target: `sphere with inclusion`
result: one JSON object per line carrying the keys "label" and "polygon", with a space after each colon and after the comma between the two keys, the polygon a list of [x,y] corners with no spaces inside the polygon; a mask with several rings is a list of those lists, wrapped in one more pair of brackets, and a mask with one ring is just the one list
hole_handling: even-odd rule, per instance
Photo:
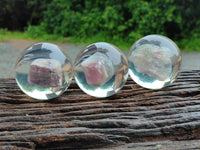
{"label": "sphere with inclusion", "polygon": [[75,79],[80,88],[86,93],[92,96],[97,97],[107,97],[112,95],[119,91],[123,86],[125,83],[127,79],[128,73],[128,62],[125,56],[122,51],[113,45],[103,42],[98,42],[88,46],[85,50],[81,51],[77,57],[76,58],[74,65],[74,73]]}
{"label": "sphere with inclusion", "polygon": [[173,41],[166,37],[159,35],[149,35],[140,39],[134,43],[130,50],[128,55],[129,69],[129,73],[131,77],[136,83],[145,88],[152,89],[159,89],[164,87],[168,85],[173,82],[176,78],[180,70],[181,62],[181,56],[180,51],[176,44]]}
{"label": "sphere with inclusion", "polygon": [[71,61],[67,54],[60,48],[57,46],[53,44],[47,43],[35,43],[23,51],[20,56],[19,56],[15,66],[15,78],[17,83],[23,92],[33,98],[41,100],[46,100],[54,98],[62,94],[68,87],[70,83],[73,76],[72,71],[72,66]]}

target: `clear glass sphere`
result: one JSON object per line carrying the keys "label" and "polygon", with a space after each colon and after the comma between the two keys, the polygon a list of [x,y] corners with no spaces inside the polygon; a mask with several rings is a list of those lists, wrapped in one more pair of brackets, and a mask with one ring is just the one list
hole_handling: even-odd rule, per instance
{"label": "clear glass sphere", "polygon": [[71,61],[67,54],[63,51],[57,46],[53,44],[47,43],[35,43],[23,51],[19,57],[16,63],[15,70],[15,78],[18,85],[24,93],[28,95],[33,98],[41,100],[46,100],[54,98],[58,96],[64,92],[68,87],[70,83],[73,76],[72,70],[72,66]]}
{"label": "clear glass sphere", "polygon": [[128,63],[127,59],[120,49],[108,43],[103,42],[99,42],[90,45],[77,56],[74,65],[74,73],[75,79],[80,88],[86,93],[92,96],[97,97],[106,97],[110,96],[114,94],[122,88],[125,83],[127,79],[128,73]]}
{"label": "clear glass sphere", "polygon": [[177,76],[180,70],[181,62],[181,56],[180,51],[176,44],[173,41],[166,37],[159,35],[149,35],[140,39],[134,43],[130,50],[128,55],[129,69],[129,73],[131,77],[136,83],[145,88],[152,89],[159,89],[164,87],[173,82]]}

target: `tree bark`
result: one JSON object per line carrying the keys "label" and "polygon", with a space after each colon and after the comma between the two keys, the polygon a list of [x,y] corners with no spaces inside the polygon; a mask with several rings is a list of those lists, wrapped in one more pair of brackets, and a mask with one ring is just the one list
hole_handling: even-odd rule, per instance
{"label": "tree bark", "polygon": [[129,78],[123,89],[113,96],[106,98],[94,98],[82,92],[73,80],[72,83],[67,91],[61,96],[55,99],[47,101],[36,100],[29,97],[22,92],[18,87],[14,79],[0,79],[0,149],[84,149],[126,149],[130,148],[139,149],[200,149],[200,70],[182,71],[174,83],[160,90],[151,90],[145,89],[137,85]]}

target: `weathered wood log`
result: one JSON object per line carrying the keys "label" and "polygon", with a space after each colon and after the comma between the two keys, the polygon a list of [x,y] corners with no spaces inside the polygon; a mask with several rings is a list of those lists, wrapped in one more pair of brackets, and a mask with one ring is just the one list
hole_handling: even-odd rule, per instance
{"label": "weathered wood log", "polygon": [[24,94],[18,87],[14,79],[0,79],[0,149],[79,149],[83,148],[88,149],[106,148],[115,149],[115,146],[119,146],[118,149],[132,148],[137,149],[156,149],[160,148],[167,149],[200,149],[200,115],[200,70],[194,70],[190,71],[185,71],[181,72],[176,81],[167,87],[160,90],[151,90],[145,89],[137,85],[129,78],[126,84],[120,92],[108,98],[94,98],[82,92],[78,87],[74,81],[68,90],[61,96],[55,99],[48,101],[42,101],[33,99]]}

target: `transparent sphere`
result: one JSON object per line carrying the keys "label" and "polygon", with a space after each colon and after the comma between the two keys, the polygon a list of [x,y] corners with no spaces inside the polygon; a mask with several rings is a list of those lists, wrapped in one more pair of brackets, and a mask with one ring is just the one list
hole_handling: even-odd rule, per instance
{"label": "transparent sphere", "polygon": [[80,88],[86,93],[92,96],[97,97],[106,97],[110,96],[114,94],[122,88],[125,83],[127,79],[128,73],[128,62],[124,54],[116,47],[108,43],[103,42],[99,42],[89,45],[84,51],[80,52],[75,61],[74,66],[74,73],[75,79]]}
{"label": "transparent sphere", "polygon": [[176,44],[173,41],[166,37],[159,35],[149,35],[140,39],[134,43],[130,50],[128,55],[129,69],[129,73],[131,77],[136,83],[145,88],[152,89],[159,89],[164,87],[173,82],[177,76],[180,70],[181,62],[181,56],[180,51]]}
{"label": "transparent sphere", "polygon": [[68,87],[71,81],[73,75],[72,72],[72,66],[71,61],[67,54],[63,51],[57,46],[53,44],[47,43],[35,43],[23,51],[19,57],[16,63],[15,70],[15,78],[18,85],[24,93],[25,93],[31,97],[37,99],[42,100],[46,100],[54,98],[58,96],[64,92]]}

